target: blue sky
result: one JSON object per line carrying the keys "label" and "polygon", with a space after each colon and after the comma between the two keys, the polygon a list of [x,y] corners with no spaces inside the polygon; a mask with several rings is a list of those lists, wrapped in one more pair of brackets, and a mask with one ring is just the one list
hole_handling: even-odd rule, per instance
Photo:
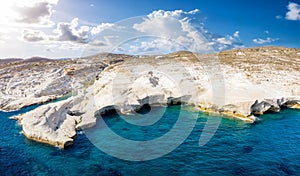
{"label": "blue sky", "polygon": [[[165,37],[164,41],[149,37],[129,42],[117,47],[114,51],[136,54],[142,53],[140,48],[134,46],[144,46],[143,51],[168,45],[161,52],[170,52],[174,50],[185,49],[171,44],[178,42],[187,49],[201,52],[203,41],[216,51],[240,47],[249,47],[270,45],[300,48],[300,0],[291,1],[257,0],[237,0],[219,1],[213,0],[209,1],[199,0],[180,1],[168,0],[142,0],[138,1],[128,0],[111,0],[107,1],[93,0],[9,0],[0,2],[0,10],[3,14],[0,18],[0,58],[13,57],[30,57],[36,55],[55,58],[62,57],[79,57],[85,54],[91,54],[113,49],[118,41],[139,35],[149,35],[157,37]],[[125,26],[131,32],[130,37],[124,33]],[[125,19],[135,17],[124,24]],[[155,33],[155,28],[160,30]],[[96,36],[97,40],[91,40]],[[87,48],[92,50],[87,52]],[[174,30],[178,33],[173,34]],[[107,47],[109,44],[114,46]],[[172,34],[166,33],[172,31]],[[165,40],[174,40],[170,42]]]}

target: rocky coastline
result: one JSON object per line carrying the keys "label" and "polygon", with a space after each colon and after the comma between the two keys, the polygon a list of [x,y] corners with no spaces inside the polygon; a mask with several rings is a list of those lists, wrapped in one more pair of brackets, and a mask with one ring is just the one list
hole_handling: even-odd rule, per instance
{"label": "rocky coastline", "polygon": [[[217,114],[242,120],[248,123],[254,123],[259,115],[270,112],[278,112],[283,108],[291,108],[300,109],[300,50],[280,47],[260,47],[225,51],[215,54],[198,54],[184,51],[158,56],[134,56],[119,54],[110,54],[106,53],[88,57],[65,60],[51,60],[26,62],[22,60],[14,60],[0,65],[0,111],[11,111],[35,104],[42,104],[38,108],[15,117],[23,128],[22,132],[27,138],[63,148],[72,145],[76,134],[76,130],[93,127],[96,123],[96,116],[116,109],[120,113],[129,114],[137,111],[146,105],[162,105],[185,104],[190,105],[203,112]],[[43,103],[62,97],[67,94],[74,95],[64,100],[46,104]]]}

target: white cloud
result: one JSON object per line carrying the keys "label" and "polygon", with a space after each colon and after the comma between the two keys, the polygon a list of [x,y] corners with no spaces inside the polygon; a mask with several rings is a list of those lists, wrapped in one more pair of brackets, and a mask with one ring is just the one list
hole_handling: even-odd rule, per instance
{"label": "white cloud", "polygon": [[[48,42],[50,41],[45,41],[40,44],[41,45],[35,44],[38,47],[42,45],[43,45],[43,52],[47,54],[45,55],[54,55],[55,58],[68,58],[72,57],[74,58],[83,56],[82,55],[82,53],[85,49],[85,45],[84,45],[77,43],[65,41],[54,41]],[[35,53],[34,53],[35,55],[37,54]]]}
{"label": "white cloud", "polygon": [[276,39],[272,38],[269,37],[265,39],[257,38],[258,39],[253,39],[253,42],[257,44],[262,44],[271,43],[276,41],[280,39],[278,38],[274,38]]}
{"label": "white cloud", "polygon": [[84,51],[84,55],[93,54],[97,52],[120,52],[130,54],[141,54],[145,53],[160,54],[172,52],[180,50],[187,50],[202,53],[209,53],[222,50],[240,47],[244,46],[240,42],[240,31],[235,31],[232,35],[221,36],[210,33],[205,27],[200,18],[196,16],[200,11],[196,9],[191,11],[176,10],[172,11],[156,10],[144,17],[138,17],[129,19],[115,24],[109,23],[81,25],[79,19],[75,18],[70,22],[59,22],[53,32],[44,32],[36,30],[24,30],[22,36],[24,41],[31,42],[49,47],[50,52],[61,43],[65,47],[58,48],[69,50],[78,48]]}
{"label": "white cloud", "polygon": [[231,39],[227,39],[225,37],[219,38],[218,38],[214,40],[220,44],[229,45],[233,44],[232,43],[232,40]]}
{"label": "white cloud", "polygon": [[237,31],[232,34],[233,35],[228,35],[225,37],[213,37],[211,43],[211,45],[215,46],[216,49],[220,51],[232,48],[238,48],[243,47],[243,44],[239,42],[240,40],[240,33],[241,32]]}
{"label": "white cloud", "polygon": [[114,26],[114,24],[110,23],[103,23],[99,25],[97,25],[97,26],[92,28],[90,32],[91,32],[92,35],[95,35],[101,32],[106,29],[110,28]]}
{"label": "white cloud", "polygon": [[86,26],[82,26],[78,27],[78,18],[74,18],[70,23],[58,23],[57,27],[54,31],[57,35],[51,39],[54,39],[52,40],[65,41],[72,41],[80,43],[86,43],[89,41],[90,37],[90,27]]}
{"label": "white cloud", "polygon": [[189,14],[191,15],[199,13],[199,10],[197,9],[192,10],[187,12],[182,10],[167,11],[163,10],[158,10],[154,11],[146,16],[149,18],[152,19],[158,17],[172,17],[176,18],[179,17],[184,14]]}
{"label": "white cloud", "polygon": [[[113,24],[108,23],[104,23],[99,25],[95,27],[85,26],[80,26],[78,21],[80,20],[78,18],[74,18],[71,22],[62,22],[58,23],[56,29],[53,30],[53,34],[45,34],[44,32],[37,30],[33,30],[27,29],[22,32],[22,39],[25,41],[32,42],[47,41],[51,42],[52,41],[59,41],[63,42],[65,41],[84,44],[91,42],[93,36],[97,35],[100,32],[104,30],[113,26]],[[94,41],[93,45],[97,44],[99,47],[101,42]],[[105,45],[103,41],[101,45]]]}
{"label": "white cloud", "polygon": [[239,31],[237,31],[232,35],[236,38],[237,38],[241,37],[239,35]]}
{"label": "white cloud", "polygon": [[291,2],[289,2],[289,5],[287,7],[289,11],[286,13],[286,17],[284,17],[288,20],[300,20],[300,7],[297,3]]}
{"label": "white cloud", "polygon": [[[219,37],[209,33],[204,27],[204,25],[196,29],[191,22],[191,16],[199,12],[199,10],[198,9],[187,12],[181,10],[169,11],[160,10],[150,13],[141,23],[137,23],[133,25],[134,29],[146,35],[161,37],[168,41],[172,41],[175,49],[179,49],[177,45],[182,45],[181,49],[183,49],[198,52],[211,52],[215,49],[228,49],[237,46],[235,40],[239,39],[239,31],[236,31],[233,35],[227,38]],[[148,46],[158,46],[157,41],[155,42],[148,42]],[[164,47],[170,48],[169,43],[164,43]],[[218,46],[223,44],[223,47]]]}
{"label": "white cloud", "polygon": [[32,6],[18,6],[14,8],[19,12],[20,16],[19,17],[15,19],[15,21],[20,22],[32,24],[33,23],[45,24],[47,25],[51,23],[49,19],[52,13],[52,7],[49,3],[44,2],[38,3],[37,3]]}
{"label": "white cloud", "polygon": [[196,9],[192,10],[186,13],[191,14],[195,14],[200,12],[199,9]]}
{"label": "white cloud", "polygon": [[157,38],[149,41],[143,41],[138,45],[131,45],[129,50],[131,53],[140,54],[160,54],[165,52],[168,53],[176,50],[180,50],[180,45],[169,40],[161,38]]}
{"label": "white cloud", "polygon": [[274,18],[278,19],[282,19],[282,16],[280,15],[278,15]]}
{"label": "white cloud", "polygon": [[179,20],[174,17],[179,17],[183,12],[182,10],[168,11],[159,10],[153,12],[147,16],[142,23],[138,23],[133,25],[133,28],[140,32],[146,33],[150,35],[156,35],[160,36],[162,35],[168,37],[176,34],[181,27],[181,24]]}
{"label": "white cloud", "polygon": [[54,24],[50,19],[54,10],[53,11],[53,6],[57,4],[59,0],[9,0],[11,1],[6,1],[3,3],[1,3],[0,11],[1,11],[3,15],[1,15],[0,20],[0,24],[5,25],[14,25],[27,24],[45,26],[50,26]]}
{"label": "white cloud", "polygon": [[47,39],[47,37],[42,31],[29,29],[24,29],[22,33],[22,38],[24,41],[31,42],[35,42],[42,41]]}
{"label": "white cloud", "polygon": [[9,39],[11,38],[5,33],[0,32],[0,44],[5,44],[5,42]]}

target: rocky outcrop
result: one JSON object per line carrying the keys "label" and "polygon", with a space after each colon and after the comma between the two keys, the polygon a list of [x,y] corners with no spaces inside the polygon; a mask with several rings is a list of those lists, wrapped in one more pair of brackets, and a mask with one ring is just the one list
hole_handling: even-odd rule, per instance
{"label": "rocky outcrop", "polygon": [[[235,118],[252,123],[256,120],[256,116],[270,112],[279,112],[283,107],[299,108],[300,92],[300,70],[299,66],[300,58],[296,49],[272,48],[264,48],[242,49],[222,52],[217,55],[201,55],[189,52],[178,52],[162,56],[150,56],[136,57],[124,55],[114,55],[110,54],[100,55],[89,58],[66,61],[60,61],[66,63],[53,63],[47,60],[30,72],[21,65],[11,66],[3,68],[0,72],[5,73],[3,70],[15,70],[19,67],[23,67],[16,75],[6,74],[0,76],[1,84],[0,88],[2,95],[0,99],[0,109],[5,110],[14,110],[32,104],[45,102],[72,91],[74,95],[66,100],[54,103],[47,104],[17,117],[22,125],[24,135],[29,138],[61,147],[71,145],[77,129],[89,128],[96,124],[96,116],[112,111],[127,114],[134,114],[146,106],[163,106],[179,104],[186,104],[191,105],[201,111]],[[42,77],[50,74],[48,81]],[[28,79],[24,74],[31,75]]]}
{"label": "rocky outcrop", "polygon": [[256,115],[261,115],[265,113],[266,112],[278,112],[282,109],[280,108],[291,108],[300,109],[296,107],[299,107],[300,103],[300,101],[294,98],[282,98],[280,99],[267,99],[263,101],[260,102],[259,103],[257,99],[252,106],[251,104],[250,112],[251,110],[251,114]]}
{"label": "rocky outcrop", "polygon": [[77,116],[72,116],[68,114],[69,111],[73,104],[72,98],[62,101],[41,106],[32,111],[25,113],[27,114],[22,114],[15,118],[19,119],[20,125],[22,125],[22,131],[25,136],[31,139],[57,146],[62,147],[66,147],[73,144],[73,139],[76,135],[75,126],[80,122],[80,118]]}
{"label": "rocky outcrop", "polygon": [[77,85],[83,86],[87,83],[95,79],[96,75],[107,66],[102,60],[103,59],[93,56],[90,57],[71,60],[55,60],[35,58],[27,60],[12,62],[0,65],[0,111],[13,111],[35,104],[41,104],[64,96],[67,94],[71,93],[74,88],[78,88]]}

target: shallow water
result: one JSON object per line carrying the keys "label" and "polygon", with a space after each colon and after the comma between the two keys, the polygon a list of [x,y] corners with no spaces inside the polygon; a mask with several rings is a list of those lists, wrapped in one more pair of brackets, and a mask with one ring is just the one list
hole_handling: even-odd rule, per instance
{"label": "shallow water", "polygon": [[[170,153],[164,156],[153,160],[136,162],[137,161],[127,161],[112,157],[103,152],[90,142],[84,133],[79,133],[77,138],[73,147],[63,150],[47,145],[28,140],[20,133],[21,129],[18,125],[16,121],[8,119],[11,116],[25,112],[37,106],[33,106],[20,111],[7,113],[0,112],[0,127],[1,131],[0,140],[0,175],[159,175],[163,174],[166,175],[300,175],[300,111],[292,110],[285,110],[277,114],[265,115],[261,117],[263,120],[256,124],[246,124],[238,120],[228,119],[224,118],[214,136],[205,146],[199,147],[198,143],[199,137],[208,118],[214,118],[200,112],[195,127],[187,139],[176,149]],[[171,129],[178,118],[178,113],[184,111],[185,116],[189,117],[189,111],[179,106],[172,106],[165,109],[161,108],[155,108],[157,112],[165,115],[162,119],[152,125],[143,127],[138,127],[128,123],[114,114],[104,117],[106,124],[116,133],[129,139],[140,141],[154,139],[163,135]],[[97,127],[85,132],[88,133],[94,130],[94,138],[102,127],[99,122]]]}

